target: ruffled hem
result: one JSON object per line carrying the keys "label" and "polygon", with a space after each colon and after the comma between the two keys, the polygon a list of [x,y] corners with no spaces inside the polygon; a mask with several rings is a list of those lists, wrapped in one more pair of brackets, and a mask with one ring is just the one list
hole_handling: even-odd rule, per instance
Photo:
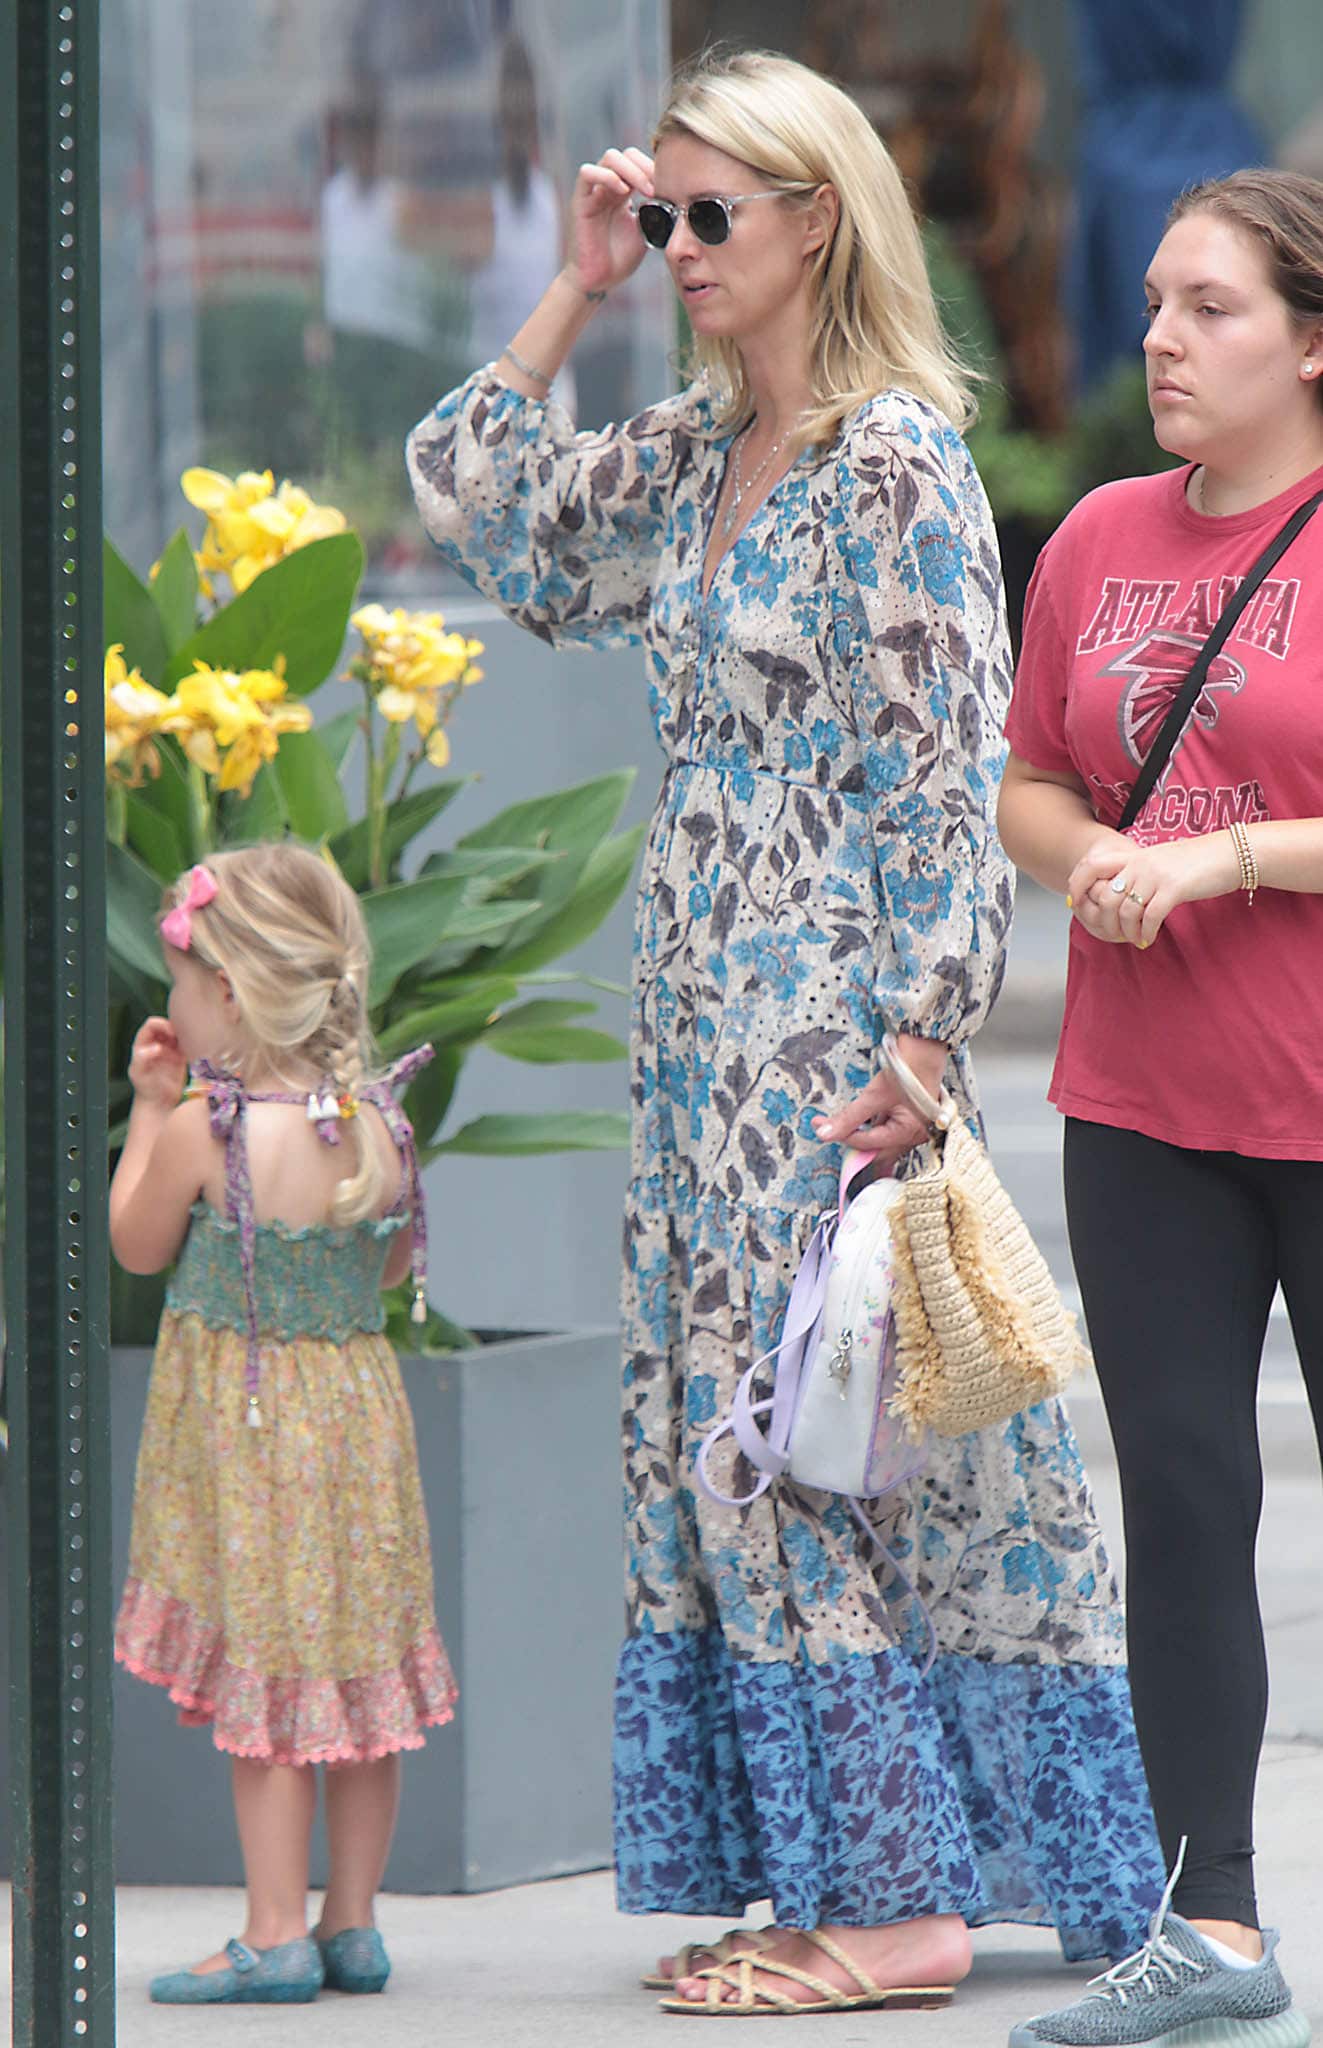
{"label": "ruffled hem", "polygon": [[1162,1864],[1133,1726],[1126,1673],[1113,1668],[984,1663],[956,1655],[941,1656],[926,1679],[904,1651],[842,1657],[827,1664],[737,1661],[717,1630],[634,1637],[623,1650],[617,1677],[615,1763],[617,1896],[621,1910],[740,1917],[750,1905],[770,1898],[779,1926],[884,1925],[932,1914],[958,1913],[970,1926],[1002,1921],[1055,1928],[1068,1961],[1123,1956],[1138,1946],[1162,1890]]}
{"label": "ruffled hem", "polygon": [[132,1579],[126,1587],[116,1627],[115,1657],[133,1675],[168,1692],[183,1725],[211,1727],[216,1748],[228,1754],[273,1764],[345,1764],[365,1762],[423,1746],[425,1729],[451,1720],[458,1692],[442,1640],[434,1623],[406,1648],[395,1667],[348,1679],[310,1676],[269,1677],[234,1663],[227,1656],[223,1629],[202,1619],[186,1602]]}

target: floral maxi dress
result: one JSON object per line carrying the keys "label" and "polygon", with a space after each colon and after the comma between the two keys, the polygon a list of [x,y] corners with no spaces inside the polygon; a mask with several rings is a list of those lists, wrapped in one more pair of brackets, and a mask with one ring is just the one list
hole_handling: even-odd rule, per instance
{"label": "floral maxi dress", "polygon": [[939,1656],[923,1677],[921,1624],[839,1498],[782,1483],[740,1512],[716,1506],[695,1489],[694,1454],[748,1363],[775,1343],[789,1285],[816,1218],[834,1205],[840,1153],[814,1136],[813,1118],[875,1074],[884,1026],[952,1042],[951,1085],[977,1125],[967,1042],[996,996],[1011,908],[1010,874],[991,827],[1010,677],[999,564],[988,505],[961,439],[933,409],[896,390],[863,405],[829,449],[803,454],[701,587],[703,558],[729,445],[701,384],[617,427],[575,435],[557,407],[519,395],[486,369],[443,400],[409,437],[409,466],[422,520],[448,560],[517,622],[557,646],[641,643],[665,769],[638,892],[632,1022],[633,1148],[625,1221],[623,1409],[629,1634],[618,1665],[615,1750],[617,1887],[624,1910],[735,1915],[769,1897],[781,1926],[878,1925],[934,1912],[1055,1926],[1071,1957],[1130,1950],[1161,1889],[1158,1852],[1133,1731],[1117,1594],[1072,1434],[1057,1402],[1029,1411],[1007,1426],[933,1445],[926,1472],[878,1507],[879,1532],[913,1578],[935,1624]]}

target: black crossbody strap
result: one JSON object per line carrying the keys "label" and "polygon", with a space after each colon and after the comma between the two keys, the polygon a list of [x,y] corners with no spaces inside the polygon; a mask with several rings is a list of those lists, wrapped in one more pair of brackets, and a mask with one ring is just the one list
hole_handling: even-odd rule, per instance
{"label": "black crossbody strap", "polygon": [[1145,757],[1116,828],[1124,833],[1134,823],[1186,728],[1209,669],[1255,592],[1323,501],[1322,490],[1295,510],[1252,566],[1223,609],[1193,663],[1150,750]]}

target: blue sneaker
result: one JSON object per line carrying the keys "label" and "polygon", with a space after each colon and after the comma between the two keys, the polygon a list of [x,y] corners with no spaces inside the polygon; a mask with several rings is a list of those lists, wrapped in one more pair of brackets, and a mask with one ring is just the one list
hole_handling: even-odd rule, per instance
{"label": "blue sneaker", "polygon": [[391,1965],[379,1933],[375,1927],[345,1929],[326,1940],[316,1937],[324,1968],[326,1988],[347,1993],[377,1993],[383,1990],[391,1971]]}
{"label": "blue sneaker", "polygon": [[185,1970],[158,1976],[149,1986],[151,2002],[170,2004],[295,2003],[313,2002],[323,1986],[324,1968],[316,1941],[307,1936],[266,1950],[256,1950],[235,1939],[225,1944],[230,1968],[206,1973]]}
{"label": "blue sneaker", "polygon": [[1076,2004],[1029,2020],[1011,2031],[1008,2048],[1306,2048],[1312,2035],[1308,2019],[1296,2009],[1276,1961],[1277,1931],[1263,1930],[1263,1958],[1251,1968],[1239,1970],[1225,1963],[1192,1925],[1169,1908],[1183,1858],[1184,1842],[1142,1949],[1090,1983]]}

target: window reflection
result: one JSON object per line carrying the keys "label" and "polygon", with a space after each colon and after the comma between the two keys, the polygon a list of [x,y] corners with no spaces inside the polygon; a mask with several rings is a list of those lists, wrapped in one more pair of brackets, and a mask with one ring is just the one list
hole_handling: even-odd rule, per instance
{"label": "window reflection", "polygon": [[[562,260],[565,210],[578,162],[615,142],[645,141],[663,89],[661,0],[226,0],[103,0],[103,275],[107,523],[139,568],[148,564],[182,514],[177,477],[192,462],[228,471],[269,467],[343,507],[368,544],[373,591],[406,598],[443,587],[447,575],[420,536],[403,479],[403,434],[428,405],[511,337]],[[672,308],[662,267],[651,263],[596,319],[554,393],[586,426],[627,415],[671,387]]]}

